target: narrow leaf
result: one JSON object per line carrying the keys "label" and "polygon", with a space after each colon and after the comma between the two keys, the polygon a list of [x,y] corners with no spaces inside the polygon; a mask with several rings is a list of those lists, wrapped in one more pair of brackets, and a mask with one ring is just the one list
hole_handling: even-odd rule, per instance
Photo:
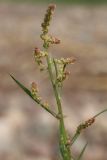
{"label": "narrow leaf", "polygon": [[11,75],[10,74],[11,77],[17,84],[23,91],[24,89],[24,93],[25,92],[33,99],[31,92],[22,84]]}
{"label": "narrow leaf", "polygon": [[81,152],[78,158],[76,159],[78,160],[82,160],[83,155],[86,149],[88,143],[86,143]]}
{"label": "narrow leaf", "polygon": [[29,90],[22,84],[17,80],[10,74],[11,77],[23,91],[28,95],[37,103],[43,108],[56,118],[58,118],[56,113],[51,110],[50,109],[45,107],[44,104],[41,103],[38,99],[34,99],[30,90]]}

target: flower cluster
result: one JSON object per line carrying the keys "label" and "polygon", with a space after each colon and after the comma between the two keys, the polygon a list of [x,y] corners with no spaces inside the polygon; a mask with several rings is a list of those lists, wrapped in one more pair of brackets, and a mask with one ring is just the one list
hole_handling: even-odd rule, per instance
{"label": "flower cluster", "polygon": [[52,36],[50,36],[51,41],[49,42],[52,44],[59,44],[60,42],[61,41],[57,38]]}
{"label": "flower cluster", "polygon": [[66,70],[67,65],[71,64],[75,64],[73,63],[77,60],[74,58],[62,58],[60,59],[55,59],[55,63],[57,63],[54,65],[57,65],[57,69],[58,68],[56,81],[58,85],[58,86],[62,86],[62,82],[67,78],[68,78],[68,77],[70,73],[70,72]]}
{"label": "flower cluster", "polygon": [[38,87],[36,83],[34,82],[32,82],[31,87],[31,92],[33,99],[37,101],[38,103],[42,105],[42,107],[47,108],[49,108],[49,105],[47,101],[43,102],[42,103],[42,98],[40,97]]}
{"label": "flower cluster", "polygon": [[80,133],[81,133],[82,130],[85,129],[91,125],[95,122],[95,118],[92,118],[86,121],[85,122],[85,123],[79,125],[77,129],[77,132]]}
{"label": "flower cluster", "polygon": [[44,18],[44,22],[41,24],[42,30],[44,35],[48,33],[48,27],[50,26],[50,22],[52,18],[52,16],[56,7],[56,5],[52,4],[50,5],[49,5]]}
{"label": "flower cluster", "polygon": [[44,108],[49,108],[49,105],[47,101],[46,101],[42,104],[46,107]]}
{"label": "flower cluster", "polygon": [[61,68],[60,71],[60,72],[58,76],[57,75],[57,80],[58,86],[61,86],[62,82],[69,76],[70,72],[69,71],[65,71],[63,72]]}
{"label": "flower cluster", "polygon": [[43,46],[43,47],[47,49],[48,47],[49,49],[50,44],[59,44],[60,42],[61,41],[57,38],[50,35],[48,35],[49,28],[51,19],[52,19],[52,16],[56,7],[56,5],[52,4],[50,5],[49,6],[46,12],[43,23],[41,25],[42,29],[42,33],[41,36],[40,36],[43,41],[44,41]]}
{"label": "flower cluster", "polygon": [[61,61],[64,65],[70,64],[74,64],[76,60],[77,59],[70,57],[72,58],[61,58],[60,62]]}
{"label": "flower cluster", "polygon": [[[30,91],[28,88],[27,88],[21,83],[11,75],[10,75],[13,80],[19,85],[22,90],[38,104],[50,114],[58,120],[59,132],[59,146],[60,154],[59,159],[66,160],[72,160],[76,159],[80,160],[81,159],[87,145],[88,144],[86,144],[77,158],[73,158],[70,148],[77,139],[82,131],[94,123],[96,118],[97,117],[101,114],[107,111],[107,109],[104,110],[100,112],[94,116],[83,123],[82,123],[77,127],[76,132],[72,139],[68,134],[68,132],[67,132],[65,127],[64,120],[65,117],[63,113],[61,97],[60,90],[63,84],[63,81],[67,78],[70,73],[67,69],[67,66],[70,64],[74,64],[75,60],[76,62],[75,58],[66,58],[56,59],[52,57],[48,54],[48,49],[51,43],[52,44],[59,44],[60,42],[60,40],[59,39],[48,34],[48,31],[51,19],[53,14],[56,7],[55,5],[49,5],[49,6],[46,12],[43,23],[41,24],[42,30],[41,38],[43,41],[43,43],[44,51],[42,51],[38,48],[36,47],[34,51],[34,55],[35,61],[39,66],[41,71],[42,70],[47,69],[49,76],[53,89],[54,94],[56,102],[57,109],[57,113],[55,110],[55,113],[52,109],[51,105],[48,104],[48,102],[43,100],[40,96],[40,92],[39,92],[37,84],[34,82],[32,82]],[[46,64],[44,62],[45,60]],[[62,159],[61,157],[62,155]]]}
{"label": "flower cluster", "polygon": [[45,65],[43,63],[43,58],[46,57],[47,53],[47,52],[42,51],[38,48],[35,48],[34,53],[35,62],[40,66],[40,70],[44,70],[45,69]]}
{"label": "flower cluster", "polygon": [[36,83],[34,82],[32,82],[31,87],[31,91],[32,95],[35,100],[41,101],[41,98],[38,93],[38,88]]}

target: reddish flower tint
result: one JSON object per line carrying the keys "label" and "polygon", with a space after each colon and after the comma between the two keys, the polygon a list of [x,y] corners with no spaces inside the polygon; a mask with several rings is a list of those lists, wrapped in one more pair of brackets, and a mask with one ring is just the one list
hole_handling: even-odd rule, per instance
{"label": "reddish flower tint", "polygon": [[51,4],[48,6],[48,10],[49,9],[52,11],[54,11],[56,7],[56,5],[55,4]]}
{"label": "reddish flower tint", "polygon": [[36,47],[34,50],[36,56],[37,55],[41,53],[39,52],[41,52],[39,48]]}

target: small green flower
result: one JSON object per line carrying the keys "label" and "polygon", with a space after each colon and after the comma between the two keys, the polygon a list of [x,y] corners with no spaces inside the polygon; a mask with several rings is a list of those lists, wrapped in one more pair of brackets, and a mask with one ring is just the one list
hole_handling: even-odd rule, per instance
{"label": "small green flower", "polygon": [[34,82],[33,81],[31,85],[31,89],[32,97],[36,100],[41,101],[41,97],[39,96],[38,91],[37,84]]}

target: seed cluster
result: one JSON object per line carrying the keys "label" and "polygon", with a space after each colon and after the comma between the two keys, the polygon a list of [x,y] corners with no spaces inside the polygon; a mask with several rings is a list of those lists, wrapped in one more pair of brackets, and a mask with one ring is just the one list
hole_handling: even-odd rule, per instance
{"label": "seed cluster", "polygon": [[42,98],[40,97],[38,87],[36,83],[34,82],[32,82],[31,87],[31,92],[33,99],[34,99],[40,103],[43,107],[48,108],[49,108],[49,105],[47,101],[43,102],[42,103]]}
{"label": "seed cluster", "polygon": [[43,58],[46,57],[47,53],[48,52],[42,51],[38,48],[35,48],[34,53],[34,57],[35,61],[39,66],[41,71],[45,69],[45,65],[43,63]]}
{"label": "seed cluster", "polygon": [[52,18],[52,16],[56,7],[56,5],[52,4],[50,5],[49,5],[44,18],[44,21],[41,25],[43,33],[43,35],[47,34],[48,32],[48,27],[50,26],[50,22]]}
{"label": "seed cluster", "polygon": [[31,87],[31,91],[32,95],[35,100],[41,101],[41,97],[39,96],[38,91],[37,84],[34,82],[32,82]]}
{"label": "seed cluster", "polygon": [[[44,50],[42,50],[36,47],[34,50],[34,55],[35,61],[38,65],[40,68],[40,70],[44,70],[45,69],[47,70],[49,74],[49,78],[52,83],[53,90],[57,105],[57,113],[56,111],[54,112],[48,102],[43,100],[40,95],[37,84],[34,82],[32,82],[30,91],[29,89],[28,89],[11,75],[10,75],[15,82],[19,85],[22,90],[30,96],[33,100],[54,117],[59,121],[59,144],[60,154],[62,157],[62,159],[59,155],[59,159],[68,160],[74,160],[73,156],[72,158],[72,153],[70,149],[70,148],[77,139],[81,132],[82,131],[93,124],[95,121],[96,117],[97,117],[101,114],[107,111],[107,109],[104,110],[97,114],[93,117],[82,123],[78,126],[76,132],[73,137],[71,140],[71,138],[67,133],[65,126],[64,121],[65,116],[64,116],[63,112],[61,99],[60,90],[63,84],[63,81],[68,77],[70,73],[67,69],[67,66],[70,64],[74,64],[75,60],[76,62],[75,58],[66,58],[56,59],[50,56],[48,52],[48,47],[49,49],[50,44],[59,44],[60,42],[60,40],[59,39],[48,34],[48,31],[50,24],[51,19],[53,14],[56,7],[55,5],[49,5],[49,6],[46,12],[43,23],[41,24],[42,30],[41,39],[43,40],[43,44]],[[80,160],[84,152],[87,145],[85,145],[77,159]]]}
{"label": "seed cluster", "polygon": [[43,47],[47,49],[48,47],[49,49],[50,44],[59,44],[60,42],[60,40],[58,38],[54,37],[53,36],[48,34],[49,30],[50,22],[52,18],[52,16],[56,7],[56,5],[52,4],[50,5],[49,5],[45,15],[43,23],[41,24],[42,30],[42,34],[40,36],[43,41],[44,41],[43,46]]}
{"label": "seed cluster", "polygon": [[82,130],[85,129],[90,126],[95,122],[95,118],[92,118],[86,121],[85,122],[85,123],[79,125],[77,129],[77,132],[80,133],[81,133]]}
{"label": "seed cluster", "polygon": [[71,72],[66,70],[67,65],[71,64],[75,64],[73,63],[77,60],[74,58],[62,58],[60,59],[55,59],[56,64],[58,69],[58,73],[57,76],[56,81],[58,85],[58,86],[62,86],[62,82],[66,79],[67,79],[70,73]]}

